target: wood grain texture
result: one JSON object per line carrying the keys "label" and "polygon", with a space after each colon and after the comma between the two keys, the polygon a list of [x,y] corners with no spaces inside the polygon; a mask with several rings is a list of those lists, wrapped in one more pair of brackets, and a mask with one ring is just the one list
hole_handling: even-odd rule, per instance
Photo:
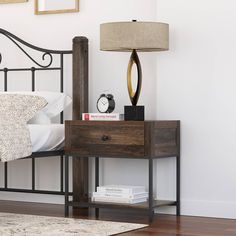
{"label": "wood grain texture", "polygon": [[[82,118],[82,112],[88,112],[88,39],[85,37],[75,37],[73,40],[73,119],[78,120]],[[76,158],[76,155],[73,159],[73,196],[75,200],[88,198],[88,160],[85,158]],[[66,129],[66,134],[68,134],[67,131]]]}
{"label": "wood grain texture", "polygon": [[89,98],[88,89],[88,39],[85,37],[75,37],[73,40],[73,120],[81,120],[82,118],[82,113],[84,112],[88,112],[88,96]]}
{"label": "wood grain texture", "polygon": [[[148,159],[153,158],[159,158],[175,156],[179,156],[180,145],[179,138],[179,133],[180,121],[89,121],[74,120],[65,122],[65,151],[67,155],[73,155],[73,170],[74,202],[84,202],[88,201],[88,158],[85,157],[133,158],[144,158]],[[78,206],[80,205],[72,204],[74,206]],[[85,203],[83,207],[87,206]]]}
{"label": "wood grain texture", "polygon": [[[182,216],[178,217],[170,215],[155,215],[153,223],[147,227],[142,229],[122,234],[122,236],[236,236],[236,220],[225,219],[221,219],[202,217]],[[0,201],[0,206],[1,212],[5,212],[23,214],[27,214],[51,216],[64,217],[64,205],[49,204],[35,203],[24,202],[4,201]],[[127,211],[121,210],[108,210],[102,209],[100,212],[100,220],[106,220],[122,222],[147,223],[147,220],[145,215]],[[75,218],[95,219],[94,211],[87,212],[82,209],[79,210],[75,209],[72,216]]]}
{"label": "wood grain texture", "polygon": [[[81,156],[114,156],[119,157],[126,156],[139,157],[144,155],[144,122],[109,122],[111,121],[103,122],[96,122],[84,121],[76,122],[78,121],[74,121],[66,123],[66,129],[69,128],[70,130],[70,136],[67,136],[66,139],[70,140],[70,148],[66,142],[66,150],[70,152],[79,154]],[[103,140],[105,136],[107,139]]]}
{"label": "wood grain texture", "polygon": [[[82,121],[77,120],[73,121],[66,121],[66,130],[69,129],[66,133],[66,143],[65,148],[66,152],[79,155],[80,156],[90,156],[136,158],[155,158],[175,156],[179,155],[179,143],[177,139],[177,132],[179,125],[179,121],[111,121]],[[106,137],[105,141],[102,137]]]}

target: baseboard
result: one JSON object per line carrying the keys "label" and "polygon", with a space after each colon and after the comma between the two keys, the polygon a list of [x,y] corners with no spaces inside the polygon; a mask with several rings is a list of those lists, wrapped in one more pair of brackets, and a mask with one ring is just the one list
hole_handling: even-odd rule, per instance
{"label": "baseboard", "polygon": [[[181,215],[190,216],[195,216],[206,217],[217,218],[236,219],[236,201],[234,202],[213,201],[193,200],[182,200],[181,203]],[[162,208],[158,208],[157,213],[170,214],[175,214],[175,207],[160,207]]]}
{"label": "baseboard", "polygon": [[195,216],[212,217],[217,218],[221,218],[236,219],[236,200],[235,202],[225,201],[213,201],[193,200],[182,200],[181,209],[181,215]]}
{"label": "baseboard", "polygon": [[64,204],[64,196],[55,195],[39,194],[21,193],[20,193],[1,192],[0,193],[0,200],[18,201],[29,202],[43,203],[60,204]]}

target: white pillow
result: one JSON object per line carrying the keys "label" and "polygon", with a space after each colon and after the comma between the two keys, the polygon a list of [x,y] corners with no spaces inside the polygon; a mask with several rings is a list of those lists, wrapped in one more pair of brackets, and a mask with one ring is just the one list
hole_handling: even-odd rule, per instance
{"label": "white pillow", "polygon": [[34,117],[27,122],[29,124],[51,124],[51,120],[50,119],[43,111],[39,111]]}
{"label": "white pillow", "polygon": [[72,99],[67,95],[64,93],[57,92],[43,91],[37,91],[33,92],[29,91],[17,91],[13,92],[0,92],[5,94],[9,93],[10,94],[15,94],[32,95],[42,97],[47,100],[47,105],[31,119],[29,123],[34,124],[50,124],[51,122],[50,118],[52,118],[58,115],[68,106],[72,103]]}

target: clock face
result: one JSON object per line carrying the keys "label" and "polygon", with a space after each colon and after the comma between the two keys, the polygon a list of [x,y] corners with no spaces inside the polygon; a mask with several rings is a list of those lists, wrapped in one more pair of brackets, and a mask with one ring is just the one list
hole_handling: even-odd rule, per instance
{"label": "clock face", "polygon": [[103,97],[99,98],[99,99],[97,103],[97,107],[99,111],[99,112],[103,113],[107,112],[107,111],[109,107],[109,102],[107,98],[106,97]]}

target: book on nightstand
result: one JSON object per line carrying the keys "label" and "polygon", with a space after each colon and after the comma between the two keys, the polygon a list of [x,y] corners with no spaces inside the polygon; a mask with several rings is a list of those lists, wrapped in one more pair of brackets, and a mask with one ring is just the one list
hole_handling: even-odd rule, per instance
{"label": "book on nightstand", "polygon": [[135,194],[124,194],[114,193],[98,192],[93,192],[92,196],[95,197],[102,197],[107,198],[112,197],[116,198],[131,199],[146,198],[148,197],[148,193],[146,192]]}
{"label": "book on nightstand", "polygon": [[99,202],[115,203],[134,204],[143,202],[147,201],[148,197],[148,193],[145,191],[145,187],[143,186],[134,186],[114,185],[110,185],[108,186],[101,186],[97,187],[97,192],[93,192],[92,197],[92,201]]}
{"label": "book on nightstand", "polygon": [[120,185],[107,185],[105,186],[101,186],[97,187],[97,192],[115,193],[130,194],[135,194],[147,192],[145,190],[145,186],[136,186]]}
{"label": "book on nightstand", "polygon": [[114,113],[82,113],[82,120],[90,121],[94,120],[92,121],[115,121],[124,120],[124,114]]}

